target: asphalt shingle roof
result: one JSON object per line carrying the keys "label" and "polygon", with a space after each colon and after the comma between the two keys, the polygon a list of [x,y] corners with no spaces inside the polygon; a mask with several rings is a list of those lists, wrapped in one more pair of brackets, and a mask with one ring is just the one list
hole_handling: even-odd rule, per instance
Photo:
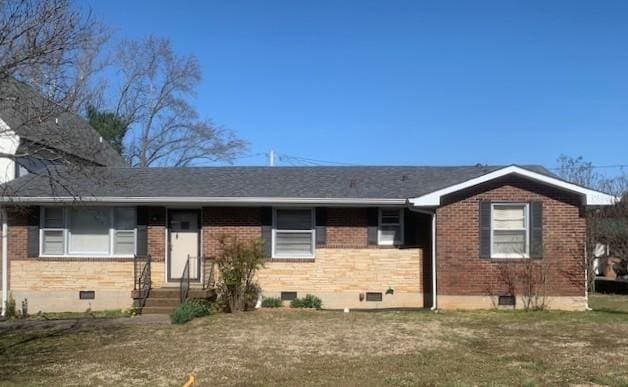
{"label": "asphalt shingle roof", "polygon": [[[99,197],[223,197],[322,198],[404,199],[421,195],[486,174],[504,166],[344,166],[340,167],[197,167],[175,168],[92,168],[80,171],[57,171],[54,176],[74,194]],[[59,184],[52,184],[48,176],[28,175],[6,184],[10,195],[25,197],[50,196],[70,196]],[[541,166],[524,166],[524,168],[548,175],[552,175]]]}
{"label": "asphalt shingle roof", "polygon": [[103,166],[124,167],[128,165],[120,155],[106,142],[101,140],[99,133],[83,118],[70,112],[64,111],[43,97],[34,89],[28,85],[12,78],[6,78],[0,81],[0,119],[6,123],[16,134],[25,139],[81,158]]}

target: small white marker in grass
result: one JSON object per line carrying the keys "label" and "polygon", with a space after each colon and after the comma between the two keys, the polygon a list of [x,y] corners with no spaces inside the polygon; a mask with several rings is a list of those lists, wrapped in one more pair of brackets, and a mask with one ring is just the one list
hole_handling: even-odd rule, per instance
{"label": "small white marker in grass", "polygon": [[344,308],[344,313],[349,313],[350,311],[350,309],[348,308]]}

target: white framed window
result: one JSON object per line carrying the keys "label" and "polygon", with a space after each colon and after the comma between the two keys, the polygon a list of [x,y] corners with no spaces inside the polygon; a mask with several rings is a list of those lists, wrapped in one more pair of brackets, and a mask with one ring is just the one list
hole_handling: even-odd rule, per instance
{"label": "white framed window", "polygon": [[310,208],[275,208],[273,211],[272,254],[273,258],[313,258],[315,254],[314,210]]}
{"label": "white framed window", "polygon": [[58,207],[42,207],[41,212],[40,237],[40,256],[100,256],[125,257],[135,255],[136,245],[136,211],[134,207],[72,207],[68,208]]}
{"label": "white framed window", "polygon": [[491,257],[498,258],[528,258],[530,249],[529,244],[529,205],[526,203],[493,203],[491,213]]}
{"label": "white framed window", "polygon": [[392,209],[384,208],[380,208],[379,212],[378,229],[378,245],[402,245],[404,242],[404,212],[402,208],[396,208]]}
{"label": "white framed window", "polygon": [[57,208],[50,208],[42,209],[41,224],[42,225],[40,239],[40,255],[65,255],[65,212],[63,208],[59,207]]}

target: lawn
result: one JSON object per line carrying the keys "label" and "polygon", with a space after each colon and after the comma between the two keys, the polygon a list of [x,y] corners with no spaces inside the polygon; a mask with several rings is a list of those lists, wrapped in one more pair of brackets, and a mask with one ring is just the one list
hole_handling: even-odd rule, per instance
{"label": "lawn", "polygon": [[259,311],[234,315],[220,314],[198,319],[181,326],[175,326],[161,320],[144,320],[140,318],[33,321],[0,324],[0,385],[181,385],[189,372],[196,375],[200,385],[361,385],[615,385],[628,385],[628,296],[593,296],[591,305],[602,310],[590,312],[499,312],[495,311],[461,312],[355,312],[349,313],[321,311]]}

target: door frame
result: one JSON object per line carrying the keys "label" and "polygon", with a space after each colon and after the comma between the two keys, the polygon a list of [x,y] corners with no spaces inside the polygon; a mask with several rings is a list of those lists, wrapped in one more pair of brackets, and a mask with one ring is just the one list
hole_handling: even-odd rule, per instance
{"label": "door frame", "polygon": [[197,216],[198,235],[197,242],[197,249],[199,257],[199,263],[197,266],[197,279],[190,279],[190,282],[195,283],[201,283],[202,279],[202,267],[203,263],[201,247],[202,249],[202,215],[201,217],[202,210],[198,208],[166,208],[166,225],[165,229],[166,234],[165,253],[165,268],[166,284],[171,283],[181,283],[181,278],[171,278],[170,262],[171,260],[170,245],[171,229],[170,225],[171,213],[181,212],[182,213],[195,213]]}

